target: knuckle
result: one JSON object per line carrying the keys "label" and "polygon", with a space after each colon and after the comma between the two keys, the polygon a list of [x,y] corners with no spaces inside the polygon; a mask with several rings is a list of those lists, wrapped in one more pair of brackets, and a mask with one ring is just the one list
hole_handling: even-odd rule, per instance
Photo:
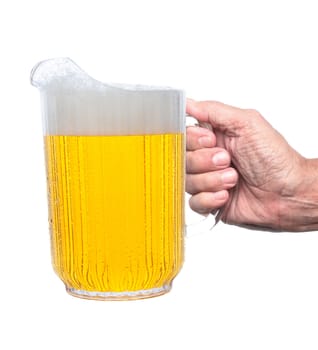
{"label": "knuckle", "polygon": [[189,201],[189,205],[191,209],[199,213],[205,213],[210,211],[210,207],[207,204],[203,196],[195,195],[197,196],[192,196]]}
{"label": "knuckle", "polygon": [[192,173],[197,171],[195,171],[198,167],[198,158],[195,152],[187,152],[186,157],[186,166],[187,172],[191,172]]}
{"label": "knuckle", "polygon": [[203,177],[202,182],[205,189],[211,191],[217,189],[221,184],[221,182],[219,174],[216,172],[209,172],[211,173],[207,173],[206,176]]}
{"label": "knuckle", "polygon": [[200,172],[201,169],[205,159],[204,154],[205,153],[201,151],[203,150],[198,150],[194,151],[188,151],[186,155],[186,166],[187,172],[192,172],[196,173]]}
{"label": "knuckle", "polygon": [[253,118],[259,118],[261,117],[262,119],[262,116],[260,112],[258,110],[254,109],[247,109],[245,110],[247,114],[247,115]]}
{"label": "knuckle", "polygon": [[187,127],[186,130],[186,142],[187,146],[192,144],[193,143],[193,139],[195,136],[194,127]]}
{"label": "knuckle", "polygon": [[186,171],[188,172],[195,167],[196,158],[193,153],[193,152],[188,151],[186,154]]}
{"label": "knuckle", "polygon": [[191,175],[187,175],[186,177],[185,186],[186,192],[192,195],[195,193],[194,188],[193,180],[193,176]]}

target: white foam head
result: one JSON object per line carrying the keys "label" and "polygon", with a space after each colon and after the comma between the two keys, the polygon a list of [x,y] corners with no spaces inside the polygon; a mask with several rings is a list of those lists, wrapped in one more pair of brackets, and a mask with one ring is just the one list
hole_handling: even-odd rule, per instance
{"label": "white foam head", "polygon": [[41,97],[44,131],[45,135],[129,135],[175,133],[184,132],[185,124],[185,97],[183,91],[167,87],[161,87],[137,85],[108,84],[97,81],[88,75],[71,60],[67,58],[58,58],[40,62],[33,69],[31,73],[31,83],[41,91]]}

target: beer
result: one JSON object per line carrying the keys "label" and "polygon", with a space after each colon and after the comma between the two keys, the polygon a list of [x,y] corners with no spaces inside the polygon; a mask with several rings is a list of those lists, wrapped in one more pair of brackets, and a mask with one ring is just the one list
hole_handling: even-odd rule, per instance
{"label": "beer", "polygon": [[40,61],[33,69],[30,76],[31,84],[40,90],[46,158],[52,262],[56,273],[64,283],[68,292],[75,296],[91,299],[136,299],[163,294],[170,290],[172,281],[180,270],[183,260],[184,202],[184,170],[185,96],[183,91],[167,87],[103,83],[91,77],[70,59],[64,57]]}
{"label": "beer", "polygon": [[52,258],[54,268],[59,277],[63,280],[69,293],[89,298],[119,297],[123,295],[133,298],[138,295],[159,295],[169,290],[172,281],[180,269],[183,261],[184,195],[184,133],[168,133],[164,134],[117,136],[99,136],[45,135],[45,142]]}

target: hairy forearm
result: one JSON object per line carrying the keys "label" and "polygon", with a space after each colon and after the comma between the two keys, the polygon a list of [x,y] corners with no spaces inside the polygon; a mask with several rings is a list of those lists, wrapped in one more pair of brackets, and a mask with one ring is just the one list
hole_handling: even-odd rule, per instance
{"label": "hairy forearm", "polygon": [[300,179],[299,184],[295,190],[293,196],[288,196],[282,199],[279,212],[278,223],[278,228],[283,230],[292,231],[307,231],[318,230],[318,159],[307,159],[300,173]]}

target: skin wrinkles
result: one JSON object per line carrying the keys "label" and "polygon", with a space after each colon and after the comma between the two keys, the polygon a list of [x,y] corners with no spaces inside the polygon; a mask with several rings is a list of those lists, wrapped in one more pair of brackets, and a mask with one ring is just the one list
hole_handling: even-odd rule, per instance
{"label": "skin wrinkles", "polygon": [[[279,132],[274,129],[258,111],[251,109],[241,109],[213,101],[196,102],[190,99],[187,104],[187,113],[197,119],[199,123],[210,124],[209,130],[198,127],[188,127],[187,132],[187,139],[191,140],[192,146],[187,144],[187,170],[186,189],[191,194],[190,205],[192,209],[202,213],[221,211],[219,217],[223,222],[239,225],[249,225],[276,230],[289,230],[296,231],[318,227],[318,195],[311,195],[318,192],[318,159],[306,159],[293,149]],[[214,150],[229,157],[229,161],[219,166],[211,164],[211,155]],[[200,138],[201,130],[206,138],[210,132],[211,140],[216,140],[208,147],[200,147],[200,143],[194,140]],[[235,174],[231,184],[225,182],[225,178],[230,178],[229,171]],[[312,222],[312,217],[316,218],[317,223]],[[312,213],[305,212],[309,207]]]}

